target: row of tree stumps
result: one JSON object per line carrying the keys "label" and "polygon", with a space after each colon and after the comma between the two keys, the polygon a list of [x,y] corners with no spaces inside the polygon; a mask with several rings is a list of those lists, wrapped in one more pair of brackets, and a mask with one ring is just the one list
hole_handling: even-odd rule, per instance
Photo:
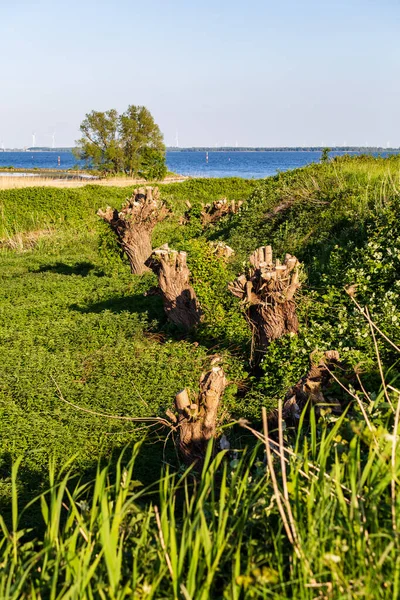
{"label": "row of tree stumps", "polygon": [[[135,190],[131,198],[125,202],[120,211],[108,207],[105,211],[99,210],[98,215],[105,220],[116,234],[119,244],[128,257],[132,273],[140,274],[150,269],[158,276],[159,292],[162,297],[166,315],[171,322],[187,331],[195,328],[202,319],[201,307],[191,283],[185,252],[177,252],[166,245],[152,250],[151,237],[155,225],[165,219],[169,212],[165,204],[161,201],[158,188],[147,187]],[[269,245],[256,249],[249,258],[250,268],[229,285],[230,292],[240,299],[247,319],[252,331],[253,346],[252,361],[255,366],[260,363],[270,342],[288,333],[297,333],[298,327],[294,297],[300,287],[299,276],[299,263],[295,256],[286,253],[283,263],[273,258],[272,249]],[[169,412],[170,418],[179,431],[179,447],[185,462],[201,461],[209,440],[215,436],[218,409],[227,383],[223,368],[215,363],[209,372],[202,375],[197,398],[192,399],[186,389],[178,393],[175,400],[176,413]],[[209,220],[214,214],[222,215],[236,212],[238,204],[218,201],[214,205],[207,206],[205,210]],[[228,257],[234,252],[222,242],[215,246],[215,254]]]}

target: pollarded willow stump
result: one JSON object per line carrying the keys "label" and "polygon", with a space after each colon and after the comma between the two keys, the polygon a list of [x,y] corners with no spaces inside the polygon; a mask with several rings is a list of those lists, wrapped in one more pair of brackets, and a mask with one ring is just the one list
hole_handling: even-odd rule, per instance
{"label": "pollarded willow stump", "polygon": [[213,253],[216,257],[224,259],[225,261],[229,260],[233,255],[234,257],[235,252],[233,249],[223,242],[221,241],[216,242],[216,241],[209,242],[213,252]]}
{"label": "pollarded willow stump", "polygon": [[109,206],[105,211],[99,209],[97,213],[102,219],[108,223],[117,236],[118,242],[128,258],[132,273],[141,274],[148,269],[144,264],[152,252],[151,238],[152,232],[156,224],[165,219],[169,211],[164,203],[160,201],[159,189],[148,187],[135,189],[131,198],[126,201],[119,212]]}
{"label": "pollarded willow stump", "polygon": [[246,308],[246,314],[253,330],[253,337],[255,353],[254,362],[259,363],[269,343],[285,334],[298,332],[298,322],[295,303],[293,299],[296,292],[300,286],[299,279],[299,263],[296,257],[286,254],[283,265],[278,259],[273,261],[271,246],[264,246],[257,249],[250,257],[251,266],[247,274],[242,274],[233,283],[229,284],[229,289],[233,294],[241,299]]}
{"label": "pollarded willow stump", "polygon": [[[331,373],[339,367],[343,372],[343,368],[338,351],[325,351],[317,363],[314,358],[315,352],[311,353],[310,358],[310,370],[287,392],[282,409],[282,415],[283,419],[293,425],[297,425],[300,419],[301,414],[305,409],[310,410],[313,406],[318,417],[321,409],[329,410],[335,414],[340,414],[343,410],[340,402],[332,393],[332,385],[334,381]],[[269,423],[273,426],[278,424],[278,410],[274,409],[268,416]]]}
{"label": "pollarded willow stump", "polygon": [[196,401],[192,402],[186,389],[176,394],[175,405],[179,417],[174,419],[178,426],[179,438],[179,450],[185,463],[190,464],[196,462],[199,466],[203,463],[209,441],[215,437],[216,433],[218,408],[227,383],[222,367],[214,366],[210,371],[202,375],[200,382],[200,390]]}
{"label": "pollarded willow stump", "polygon": [[170,248],[167,244],[153,251],[153,252],[145,264],[158,276],[159,286],[163,300],[164,308],[169,320],[175,324],[187,330],[189,330],[198,325],[201,319],[201,310],[193,288],[189,283],[190,273],[186,261],[186,252],[178,252]]}
{"label": "pollarded willow stump", "polygon": [[236,214],[240,209],[244,201],[237,201],[233,200],[229,201],[225,198],[222,199],[217,200],[210,204],[203,205],[203,208],[201,214],[202,220],[202,224],[205,225],[216,222],[217,221],[224,216],[228,214]]}
{"label": "pollarded willow stump", "polygon": [[300,410],[303,410],[306,405],[310,404],[318,408],[329,408],[334,412],[341,412],[341,406],[339,401],[329,396],[329,389],[333,381],[332,372],[338,367],[343,367],[340,361],[339,351],[331,350],[323,353],[318,362],[315,361],[316,352],[311,353],[310,358],[310,368],[306,375],[301,378],[298,383],[289,390],[286,396],[286,403],[291,402],[294,398]]}

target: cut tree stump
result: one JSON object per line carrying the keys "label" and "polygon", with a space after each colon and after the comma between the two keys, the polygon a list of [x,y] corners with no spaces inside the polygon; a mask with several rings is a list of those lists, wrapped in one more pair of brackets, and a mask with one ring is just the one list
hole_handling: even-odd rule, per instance
{"label": "cut tree stump", "polygon": [[175,406],[178,414],[177,421],[179,436],[178,444],[180,453],[185,463],[189,465],[195,461],[200,468],[203,463],[209,441],[215,437],[216,432],[218,408],[227,383],[223,369],[219,366],[214,366],[211,370],[201,376],[200,383],[200,390],[196,401],[192,402],[186,389],[177,394],[175,400]]}
{"label": "cut tree stump", "polygon": [[[295,426],[298,424],[301,414],[305,408],[309,409],[313,406],[318,417],[321,409],[330,410],[335,414],[341,414],[342,410],[342,406],[338,399],[332,396],[330,390],[333,380],[331,373],[338,367],[344,367],[340,361],[340,357],[338,351],[326,351],[316,365],[314,361],[314,351],[310,356],[310,370],[287,392],[282,409],[282,416],[284,420]],[[278,424],[278,410],[274,409],[268,416],[269,423],[273,426]]]}
{"label": "cut tree stump", "polygon": [[326,409],[330,408],[333,412],[341,414],[341,404],[337,399],[328,397],[329,393],[329,389],[333,380],[331,373],[336,367],[341,366],[339,351],[330,350],[332,351],[326,351],[317,363],[314,362],[315,352],[311,353],[310,358],[310,368],[306,375],[301,378],[297,384],[288,391],[285,404],[295,401],[301,412],[309,402],[318,409],[322,408]]}
{"label": "cut tree stump", "polygon": [[295,294],[300,286],[299,279],[299,263],[296,257],[286,254],[283,264],[277,259],[273,261],[271,246],[265,246],[257,249],[249,258],[251,266],[247,273],[241,275],[228,286],[231,293],[240,298],[245,306],[246,314],[253,331],[253,339],[254,351],[253,362],[258,365],[270,342],[281,337],[285,334],[298,332],[298,322],[295,303],[293,299]]}
{"label": "cut tree stump", "polygon": [[210,204],[203,205],[201,215],[203,225],[207,225],[213,223],[217,221],[224,216],[228,214],[236,214],[240,209],[244,201],[239,201],[233,200],[229,201],[225,198],[222,199],[217,200]]}
{"label": "cut tree stump", "polygon": [[[224,216],[228,214],[237,214],[243,204],[243,200],[234,200],[230,201],[225,198],[223,198],[210,203],[201,205],[200,212],[201,225],[204,227],[216,222]],[[198,217],[198,207],[193,207],[190,201],[186,201],[187,210],[180,220],[180,224],[186,224],[190,222],[194,211]]]}
{"label": "cut tree stump", "polygon": [[186,252],[178,252],[169,248],[167,244],[155,250],[147,260],[146,265],[158,276],[159,286],[163,300],[164,308],[168,318],[171,322],[187,330],[194,328],[200,322],[202,313],[195,292],[189,282],[190,276],[190,272],[186,263]]}
{"label": "cut tree stump", "polygon": [[152,232],[156,224],[165,219],[169,211],[163,202],[161,202],[158,188],[147,187],[135,189],[131,198],[126,201],[119,212],[108,206],[105,211],[99,209],[97,213],[102,219],[108,223],[117,236],[118,242],[128,258],[132,274],[141,274],[149,269],[144,264],[152,252],[151,238]]}
{"label": "cut tree stump", "polygon": [[213,254],[219,258],[223,258],[226,261],[230,259],[235,253],[233,249],[223,242],[221,241],[211,241],[210,243],[211,249],[212,247]]}

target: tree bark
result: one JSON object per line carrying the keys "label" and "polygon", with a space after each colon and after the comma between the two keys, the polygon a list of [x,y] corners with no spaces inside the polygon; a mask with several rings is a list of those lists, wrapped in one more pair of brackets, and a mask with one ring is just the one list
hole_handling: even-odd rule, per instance
{"label": "tree bark", "polygon": [[203,209],[201,213],[202,221],[202,225],[207,225],[213,223],[217,221],[224,216],[228,214],[233,214],[238,213],[244,201],[234,201],[236,200],[229,201],[225,198],[222,199],[217,200],[210,204],[203,205]]}
{"label": "tree bark", "polygon": [[221,241],[211,241],[210,245],[213,251],[214,255],[227,261],[233,256],[234,256],[235,252],[233,249],[223,242]]}
{"label": "tree bark", "polygon": [[[321,409],[330,410],[336,414],[342,413],[342,406],[338,399],[330,396],[330,389],[333,379],[331,373],[336,367],[341,366],[339,353],[336,351],[326,351],[316,365],[314,362],[313,352],[310,356],[310,370],[287,392],[282,409],[282,418],[294,426],[298,424],[301,414],[305,408],[309,409],[313,406],[318,417]],[[278,422],[278,412],[276,409],[268,415],[268,421],[272,427],[277,426]]]}
{"label": "tree bark", "polygon": [[249,258],[251,266],[247,273],[240,276],[229,285],[229,289],[233,294],[241,299],[246,308],[246,314],[253,330],[254,349],[255,353],[253,361],[256,365],[260,362],[267,347],[270,342],[281,337],[286,333],[298,333],[298,321],[296,313],[296,307],[293,298],[300,285],[299,280],[299,263],[296,258],[287,253],[283,264],[277,259],[273,262],[271,246],[259,247]]}
{"label": "tree bark", "polygon": [[191,329],[198,325],[201,319],[201,310],[194,291],[192,287],[189,283],[190,273],[186,263],[186,252],[178,252],[169,248],[167,243],[160,248],[155,250],[145,264],[158,276],[159,284],[164,305],[164,309],[169,320],[173,323],[187,330]]}
{"label": "tree bark", "polygon": [[214,366],[210,371],[202,375],[200,381],[200,390],[196,402],[192,403],[186,389],[177,394],[175,400],[175,406],[178,414],[179,450],[185,463],[190,465],[195,461],[199,467],[203,463],[209,441],[215,437],[217,422],[217,415],[219,404],[227,383],[222,367]]}
{"label": "tree bark", "polygon": [[127,256],[130,264],[131,272],[135,274],[141,274],[149,269],[144,264],[152,253],[151,237],[154,226],[168,215],[168,208],[160,201],[158,188],[147,187],[135,189],[131,198],[126,201],[119,212],[109,206],[105,211],[99,209],[97,213],[101,218],[107,222],[115,233],[119,244]]}

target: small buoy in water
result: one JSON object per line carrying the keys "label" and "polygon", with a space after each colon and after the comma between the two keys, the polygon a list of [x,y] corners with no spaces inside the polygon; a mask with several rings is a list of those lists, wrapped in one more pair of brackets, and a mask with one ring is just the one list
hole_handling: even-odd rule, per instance
{"label": "small buoy in water", "polygon": [[206,152],[206,163],[208,163],[208,152]]}
{"label": "small buoy in water", "polygon": [[58,156],[58,166],[60,166],[60,156]]}

